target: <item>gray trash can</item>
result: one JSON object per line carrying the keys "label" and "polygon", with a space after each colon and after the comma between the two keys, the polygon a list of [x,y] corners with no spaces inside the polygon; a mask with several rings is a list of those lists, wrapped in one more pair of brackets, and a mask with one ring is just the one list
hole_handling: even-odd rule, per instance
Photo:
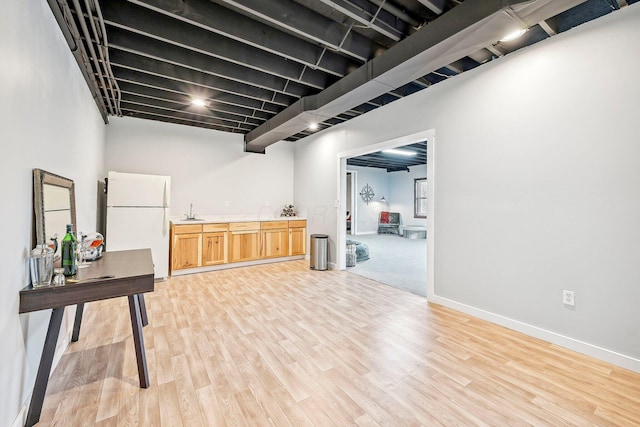
{"label": "gray trash can", "polygon": [[322,234],[312,234],[310,237],[310,269],[322,271],[327,270],[328,258],[327,260],[328,242],[328,235]]}

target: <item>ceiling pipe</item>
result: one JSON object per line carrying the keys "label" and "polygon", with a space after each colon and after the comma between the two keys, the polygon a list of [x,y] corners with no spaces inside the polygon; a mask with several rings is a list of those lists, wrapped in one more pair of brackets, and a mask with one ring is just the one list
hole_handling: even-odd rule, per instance
{"label": "ceiling pipe", "polygon": [[[117,116],[122,116],[122,112],[120,106],[122,95],[117,81],[111,67],[109,52],[109,47],[104,19],[102,13],[98,0],[93,0],[93,6],[97,15],[97,19],[100,31],[98,32],[93,21],[93,16],[90,14],[92,26],[96,35],[96,40],[102,39],[102,47],[104,48],[104,52],[98,47],[107,77],[107,79],[114,102]],[[87,3],[87,8],[90,12],[91,8]],[[86,3],[89,0],[85,0]]]}
{"label": "ceiling pipe", "polygon": [[580,4],[586,0],[467,0],[436,19],[429,24],[343,78],[320,93],[302,98],[252,131],[245,135],[245,152],[265,153],[266,147],[307,129],[310,123],[320,123],[412,81],[496,42],[520,26],[509,14],[515,14],[521,22],[529,27]]}
{"label": "ceiling pipe", "polygon": [[111,114],[115,114],[115,109],[111,102],[111,98],[109,95],[107,86],[104,80],[103,74],[101,71],[100,64],[98,61],[98,57],[93,46],[92,38],[87,26],[85,20],[79,0],[72,0],[76,11],[78,20],[86,41],[86,44],[90,53],[90,58],[93,62],[99,81],[99,86],[104,94],[104,98],[106,98],[108,110]]}
{"label": "ceiling pipe", "polygon": [[105,124],[108,124],[108,115],[107,108],[102,97],[95,75],[88,73],[91,68],[88,56],[82,42],[78,29],[73,20],[73,15],[66,0],[47,0],[50,8],[67,42],[74,57],[79,65],[80,70],[87,84],[103,120]]}

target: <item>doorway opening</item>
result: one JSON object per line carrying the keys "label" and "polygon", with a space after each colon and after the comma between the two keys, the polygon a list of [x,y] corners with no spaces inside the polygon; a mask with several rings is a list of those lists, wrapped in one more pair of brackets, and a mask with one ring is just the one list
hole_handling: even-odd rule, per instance
{"label": "doorway opening", "polygon": [[[433,290],[433,269],[428,267],[433,265],[433,198],[432,163],[435,132],[430,130],[373,145],[352,150],[338,154],[339,170],[338,205],[344,215],[338,225],[337,235],[336,264],[339,269],[346,269],[346,259],[347,243],[356,244],[358,249],[368,249],[363,262],[349,267],[349,271],[429,298]],[[398,148],[427,141],[427,165],[416,165],[413,172],[410,167],[402,171],[369,168],[362,166],[347,165],[347,159],[369,155],[392,148]],[[428,178],[428,207],[426,220],[414,215],[414,178]],[[381,215],[401,213],[401,223],[398,231],[393,233],[379,232],[378,223]],[[365,200],[360,197],[360,187],[367,187]],[[416,229],[427,231],[416,238]],[[411,233],[405,233],[403,227],[414,228]],[[343,218],[351,218],[347,223]],[[427,238],[421,238],[425,233]]]}

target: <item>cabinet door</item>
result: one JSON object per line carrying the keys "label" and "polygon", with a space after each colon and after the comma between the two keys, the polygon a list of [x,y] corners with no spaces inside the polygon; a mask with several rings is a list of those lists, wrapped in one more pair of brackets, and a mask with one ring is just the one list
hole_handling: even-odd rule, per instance
{"label": "cabinet door", "polygon": [[306,255],[306,227],[297,227],[295,228],[289,228],[289,255],[293,256],[298,255]]}
{"label": "cabinet door", "polygon": [[281,229],[264,229],[261,231],[262,235],[261,248],[261,257],[264,258],[283,257],[288,255],[289,239],[286,227]]}
{"label": "cabinet door", "polygon": [[174,234],[172,244],[172,269],[174,270],[197,267],[201,266],[201,245],[202,233],[192,234]]}
{"label": "cabinet door", "polygon": [[213,232],[211,233],[203,233],[202,248],[202,265],[205,266],[223,264],[227,262],[227,232]]}
{"label": "cabinet door", "polygon": [[229,250],[228,254],[229,258],[229,262],[237,262],[254,260],[259,259],[260,254],[259,250],[260,234],[259,230],[254,230],[250,231],[234,231],[229,233]]}

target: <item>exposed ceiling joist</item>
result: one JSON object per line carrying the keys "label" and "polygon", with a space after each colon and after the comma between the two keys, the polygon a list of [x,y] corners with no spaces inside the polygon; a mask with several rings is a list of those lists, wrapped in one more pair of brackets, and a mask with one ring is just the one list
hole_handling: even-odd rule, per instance
{"label": "exposed ceiling joist", "polygon": [[234,7],[245,13],[309,40],[328,49],[348,55],[362,62],[366,61],[377,47],[371,40],[340,25],[336,25],[333,21],[318,14],[307,8],[287,0],[219,0]]}
{"label": "exposed ceiling joist", "polygon": [[[251,0],[47,0],[106,123],[109,115],[124,115],[244,134],[247,151],[263,152],[266,146],[282,139],[294,141],[315,133],[306,127],[313,120],[322,130],[359,116],[517,50],[639,1],[637,0]],[[506,43],[498,42],[507,23],[528,27],[529,31],[518,40]],[[199,110],[190,103],[197,97],[205,101]]]}
{"label": "exposed ceiling joist", "polygon": [[548,20],[544,20],[539,22],[540,27],[550,36],[553,36],[557,34],[557,30],[554,19],[550,19]]}
{"label": "exposed ceiling joist", "polygon": [[360,9],[348,0],[318,0],[323,3],[339,11],[353,20],[366,28],[370,28],[396,42],[402,38],[402,32],[387,24],[377,22],[378,17],[377,14],[368,14]]}
{"label": "exposed ceiling joist", "polygon": [[445,2],[444,0],[418,0],[419,2],[425,6],[438,15],[440,15],[444,12]]}
{"label": "exposed ceiling joist", "polygon": [[401,151],[416,153],[412,156],[410,156],[389,152],[386,150],[381,151],[358,156],[347,159],[347,165],[374,168],[384,169],[388,172],[408,171],[411,166],[426,165],[427,161],[427,141],[411,144],[401,147]]}
{"label": "exposed ceiling joist", "polygon": [[[177,9],[180,2],[171,0],[156,1],[150,0],[143,3],[153,11],[119,0],[109,0],[106,4],[103,13],[108,24],[141,34],[249,68],[276,75],[283,78],[299,81],[314,87],[326,87],[330,74],[337,78],[347,72],[348,62],[342,58],[329,55],[324,55],[322,63],[327,67],[322,70],[314,70],[308,66],[314,65],[322,49],[306,44],[294,43],[291,38],[283,37],[275,41],[281,45],[279,51],[258,47],[256,43],[247,44],[237,40],[239,36],[233,37],[226,31],[231,31],[227,26],[229,21],[234,22],[233,18],[214,11],[199,2],[192,4],[184,10]],[[158,7],[151,7],[151,3],[161,3],[166,7],[172,6],[172,12],[155,13]],[[236,32],[243,36],[259,39],[260,35],[238,29]],[[187,31],[181,21],[191,24]],[[264,44],[270,39],[262,38]],[[217,30],[213,30],[215,24],[219,26]],[[239,21],[242,17],[234,17]]]}
{"label": "exposed ceiling joist", "polygon": [[137,0],[136,3],[149,9],[223,37],[218,43],[224,43],[227,38],[302,65],[312,70],[319,70],[339,78],[345,75],[352,63],[347,56],[356,58],[358,64],[365,61],[360,54],[369,52],[352,52],[342,49],[346,56],[336,53],[335,49],[327,50],[320,46],[279,30],[261,22],[247,19],[244,15],[216,4],[207,0],[191,0],[187,8],[182,0]]}
{"label": "exposed ceiling joist", "polygon": [[318,94],[302,98],[245,136],[245,150],[252,152],[264,152],[266,147],[301,131],[310,125],[334,116],[449,64],[495,42],[519,27],[519,22],[515,23],[512,16],[517,15],[519,21],[534,24],[570,8],[584,0],[567,0],[563,1],[541,0],[534,1],[518,0],[507,1],[467,0],[380,55]]}

